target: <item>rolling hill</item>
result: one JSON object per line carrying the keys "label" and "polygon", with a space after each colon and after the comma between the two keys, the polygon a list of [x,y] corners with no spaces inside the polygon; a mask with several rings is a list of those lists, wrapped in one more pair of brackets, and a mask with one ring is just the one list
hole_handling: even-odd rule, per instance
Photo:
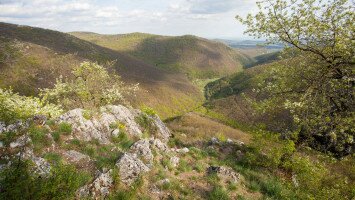
{"label": "rolling hill", "polygon": [[122,79],[128,83],[140,83],[140,90],[137,94],[137,97],[131,100],[134,105],[139,106],[143,104],[150,106],[157,110],[162,117],[168,117],[186,111],[199,104],[203,101],[203,96],[200,91],[184,74],[160,69],[152,65],[125,53],[99,46],[90,42],[85,41],[68,34],[45,29],[4,23],[0,23],[0,70],[0,87],[11,87],[21,94],[37,94],[40,88],[49,87],[53,86],[55,79],[61,75],[65,78],[71,76],[70,72],[72,67],[85,60],[96,61],[100,63],[116,60],[114,67],[117,72],[121,75]]}
{"label": "rolling hill", "polygon": [[202,104],[204,100],[201,84],[209,81],[195,81],[199,79],[219,78],[226,75],[242,71],[245,65],[252,63],[252,59],[222,43],[188,35],[176,37],[138,33],[115,35],[103,35],[85,32],[74,32],[69,34],[51,30],[5,23],[0,23],[0,87],[11,87],[18,93],[28,95],[37,95],[40,88],[51,87],[59,76],[70,79],[72,67],[85,60],[89,60],[104,64],[110,61],[115,61],[114,68],[126,83],[140,83],[140,90],[135,98],[131,99],[133,105],[140,106],[144,104],[154,108],[164,118],[170,117],[184,113]]}
{"label": "rolling hill", "polygon": [[175,72],[182,72],[188,75],[190,79],[199,78],[207,78],[220,77],[237,71],[241,71],[244,65],[251,62],[250,58],[236,50],[229,47],[223,43],[209,40],[189,35],[173,37],[148,34],[142,33],[138,33],[111,35],[104,35],[87,32],[72,32],[71,35],[107,48],[121,52],[142,60],[158,68],[164,69]]}

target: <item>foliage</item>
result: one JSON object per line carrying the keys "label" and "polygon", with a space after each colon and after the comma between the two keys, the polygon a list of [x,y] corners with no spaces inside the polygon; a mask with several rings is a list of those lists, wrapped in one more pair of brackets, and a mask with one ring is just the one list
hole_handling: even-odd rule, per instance
{"label": "foliage", "polygon": [[271,0],[259,2],[258,6],[261,11],[254,16],[250,14],[245,19],[238,17],[241,22],[247,26],[246,33],[258,37],[266,37],[271,41],[284,43],[287,47],[284,55],[284,60],[275,65],[273,69],[268,71],[260,76],[259,85],[255,90],[259,95],[266,98],[257,102],[259,109],[266,112],[277,109],[284,109],[290,111],[300,131],[299,142],[303,142],[319,150],[332,152],[341,157],[349,154],[353,151],[355,123],[354,106],[354,49],[353,37],[355,16],[353,3],[347,0],[332,0],[328,1],[314,0]]}
{"label": "foliage", "polygon": [[141,109],[142,112],[150,116],[156,116],[157,114],[155,110],[153,108],[145,106],[142,106]]}
{"label": "foliage", "polygon": [[0,121],[4,121],[6,123],[11,123],[19,119],[26,119],[31,117],[35,115],[45,115],[51,118],[57,117],[62,113],[62,109],[59,106],[45,102],[41,99],[34,97],[30,97],[22,96],[18,94],[13,92],[10,88],[10,90],[0,89]]}
{"label": "foliage", "polygon": [[44,89],[41,91],[41,95],[45,101],[60,103],[67,109],[70,109],[79,107],[84,108],[97,108],[104,105],[118,103],[128,104],[126,97],[133,94],[138,89],[138,85],[129,86],[123,83],[118,75],[110,73],[107,69],[102,66],[95,63],[88,62],[84,62],[74,68],[72,72],[75,78],[72,80],[64,80],[60,77],[57,81],[53,89]]}
{"label": "foliage", "polygon": [[39,152],[44,148],[49,146],[51,142],[46,134],[49,133],[49,130],[44,127],[35,125],[32,125],[29,129],[29,135],[32,141],[34,147],[34,151],[37,152]]}
{"label": "foliage", "polygon": [[2,190],[0,194],[0,199],[70,199],[74,198],[76,190],[86,182],[90,176],[86,174],[78,172],[73,166],[60,164],[52,166],[50,177],[43,177],[34,175],[31,170],[31,163],[28,161],[24,162],[20,161],[22,162],[16,163],[9,168],[6,168],[0,172],[0,184]]}
{"label": "foliage", "polygon": [[246,154],[246,158],[249,163],[255,165],[271,168],[275,168],[279,167],[282,163],[284,161],[290,157],[296,149],[295,148],[295,144],[290,140],[286,140],[280,139],[279,135],[263,131],[258,131],[260,132],[255,133],[251,144],[250,145],[250,150]]}

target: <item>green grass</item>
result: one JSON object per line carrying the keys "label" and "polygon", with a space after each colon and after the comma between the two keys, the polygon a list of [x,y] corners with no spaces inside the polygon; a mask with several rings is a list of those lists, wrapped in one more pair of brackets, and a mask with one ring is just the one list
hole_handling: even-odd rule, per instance
{"label": "green grass", "polygon": [[59,124],[58,127],[58,131],[63,134],[66,135],[67,135],[71,134],[72,130],[72,128],[71,124],[70,124],[66,122],[63,122]]}
{"label": "green grass", "polygon": [[228,200],[230,199],[227,191],[220,186],[214,186],[211,191],[207,193],[207,199],[210,200]]}
{"label": "green grass", "polygon": [[29,135],[31,139],[34,146],[34,151],[38,153],[39,152],[44,148],[50,145],[51,143],[46,134],[50,132],[45,128],[41,126],[32,125],[29,129]]}

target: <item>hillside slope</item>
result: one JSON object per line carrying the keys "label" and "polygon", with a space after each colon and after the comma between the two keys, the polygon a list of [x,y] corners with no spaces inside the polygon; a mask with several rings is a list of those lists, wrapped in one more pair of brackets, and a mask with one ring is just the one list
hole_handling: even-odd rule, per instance
{"label": "hillside slope", "polygon": [[117,61],[114,65],[115,70],[121,75],[123,80],[129,83],[140,83],[140,90],[137,95],[137,98],[132,99],[133,104],[137,106],[145,104],[154,108],[163,118],[183,112],[187,111],[202,101],[203,97],[200,91],[188,79],[184,74],[163,70],[143,61],[121,52],[106,48],[77,38],[68,34],[50,30],[4,23],[0,23],[0,38],[1,42],[0,49],[0,63],[0,87],[11,87],[22,94],[34,94],[38,93],[38,88],[48,87],[52,86],[56,79],[61,75],[65,78],[71,76],[70,69],[75,65],[85,60],[96,61],[100,63],[105,63],[109,61]]}
{"label": "hillside slope", "polygon": [[251,61],[249,57],[229,47],[222,43],[201,38],[189,35],[175,37],[155,35],[140,33],[123,34],[113,35],[104,35],[86,32],[72,32],[70,34],[87,41],[89,41],[99,45],[131,55],[159,68],[166,69],[170,71],[179,71],[185,73],[191,78],[211,78],[236,72],[242,70],[243,66]]}

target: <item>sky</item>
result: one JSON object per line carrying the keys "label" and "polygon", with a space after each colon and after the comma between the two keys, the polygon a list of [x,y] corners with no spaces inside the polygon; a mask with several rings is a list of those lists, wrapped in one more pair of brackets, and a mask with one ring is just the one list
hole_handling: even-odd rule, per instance
{"label": "sky", "polygon": [[5,22],[51,29],[64,32],[77,31],[86,31],[104,34],[118,34],[136,32],[140,32],[164,35],[181,35],[190,34],[208,38],[243,39],[249,38],[242,33],[246,28],[235,19],[236,15],[244,16],[248,13],[256,11],[256,0],[0,0],[0,21]]}

